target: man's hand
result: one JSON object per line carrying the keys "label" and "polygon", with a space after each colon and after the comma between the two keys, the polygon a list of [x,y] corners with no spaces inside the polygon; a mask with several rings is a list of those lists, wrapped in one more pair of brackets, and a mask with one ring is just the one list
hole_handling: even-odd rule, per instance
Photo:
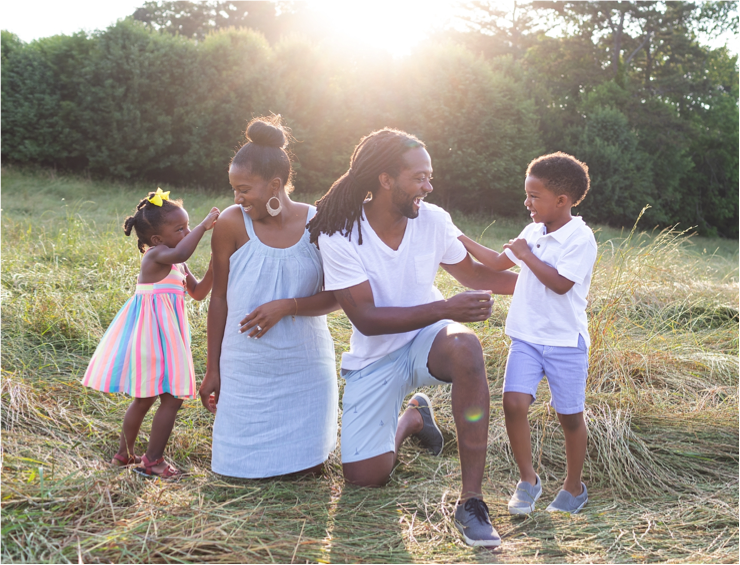
{"label": "man's hand", "polygon": [[445,311],[448,313],[446,317],[457,322],[472,322],[483,321],[489,318],[492,312],[493,298],[490,291],[465,291],[450,298],[445,301]]}

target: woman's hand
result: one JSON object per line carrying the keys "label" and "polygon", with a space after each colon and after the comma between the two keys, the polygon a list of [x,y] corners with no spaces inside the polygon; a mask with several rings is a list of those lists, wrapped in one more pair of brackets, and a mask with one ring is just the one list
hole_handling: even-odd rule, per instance
{"label": "woman's hand", "polygon": [[216,414],[218,401],[220,392],[220,373],[218,372],[207,369],[205,376],[201,384],[199,391],[200,398],[203,405],[209,412]]}
{"label": "woman's hand", "polygon": [[254,338],[260,338],[283,317],[293,314],[296,308],[296,302],[292,299],[279,299],[263,304],[248,314],[239,324],[239,333],[249,332],[247,337]]}

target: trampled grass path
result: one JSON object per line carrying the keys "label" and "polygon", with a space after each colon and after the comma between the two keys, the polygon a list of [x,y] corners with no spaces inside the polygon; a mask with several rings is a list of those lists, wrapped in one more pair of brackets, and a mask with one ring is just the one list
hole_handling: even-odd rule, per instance
{"label": "trampled grass path", "polygon": [[[225,479],[210,472],[210,417],[195,400],[185,402],[166,455],[189,474],[176,484],[151,481],[109,468],[128,399],[83,388],[78,381],[101,334],[133,289],[139,258],[134,241],[124,237],[119,225],[148,187],[117,185],[4,169],[2,175],[2,562],[329,562],[544,562],[738,562],[738,297],[737,242],[690,238],[675,232],[633,233],[599,229],[600,253],[592,288],[590,310],[593,343],[586,412],[590,437],[585,473],[591,501],[579,516],[548,515],[543,509],[559,488],[565,466],[562,436],[544,383],[531,413],[534,458],[545,489],[538,510],[527,519],[509,517],[505,506],[517,477],[503,426],[501,387],[508,341],[502,331],[509,299],[499,298],[490,321],[473,325],[484,346],[492,397],[488,460],[484,490],[503,544],[496,552],[466,547],[458,538],[450,517],[461,481],[447,386],[429,391],[448,442],[439,459],[408,444],[388,486],[372,490],[346,487],[336,451],[321,478],[249,481]],[[496,248],[519,232],[522,222],[472,218],[454,217],[465,232]],[[204,370],[206,304],[188,301],[198,379]],[[218,196],[172,188],[195,220],[213,205],[229,205],[229,192]],[[329,318],[338,354],[348,347],[350,325],[341,313]],[[205,241],[189,264],[199,274],[206,266],[209,248]],[[442,272],[437,283],[446,296],[460,288]]]}

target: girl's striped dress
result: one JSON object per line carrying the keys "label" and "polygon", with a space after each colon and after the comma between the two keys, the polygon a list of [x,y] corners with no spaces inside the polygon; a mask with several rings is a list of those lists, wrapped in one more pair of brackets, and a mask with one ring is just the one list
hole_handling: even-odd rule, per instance
{"label": "girl's striped dress", "polygon": [[182,265],[173,265],[170,274],[158,283],[137,284],[135,295],[129,299],[118,313],[105,333],[93,356],[82,380],[83,385],[105,392],[124,392],[133,397],[143,398],[169,393],[177,397],[194,397],[196,391],[192,355],[190,347],[190,333],[184,300],[186,276]]}

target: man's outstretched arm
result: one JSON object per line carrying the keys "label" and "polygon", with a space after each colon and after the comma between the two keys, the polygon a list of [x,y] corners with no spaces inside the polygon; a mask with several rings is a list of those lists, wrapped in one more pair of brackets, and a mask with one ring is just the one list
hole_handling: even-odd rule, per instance
{"label": "man's outstretched arm", "polygon": [[454,264],[441,264],[441,266],[457,280],[466,287],[478,290],[490,290],[493,294],[509,295],[513,294],[518,275],[509,271],[497,271],[472,260],[471,255],[467,255],[461,262]]}
{"label": "man's outstretched arm", "polygon": [[449,319],[459,322],[472,322],[486,320],[490,315],[493,302],[490,293],[483,291],[470,291],[461,293],[448,299],[411,307],[375,307],[371,284],[367,281],[345,289],[334,290],[335,297],[353,324],[362,334],[369,336],[402,333],[419,329],[444,319]]}

